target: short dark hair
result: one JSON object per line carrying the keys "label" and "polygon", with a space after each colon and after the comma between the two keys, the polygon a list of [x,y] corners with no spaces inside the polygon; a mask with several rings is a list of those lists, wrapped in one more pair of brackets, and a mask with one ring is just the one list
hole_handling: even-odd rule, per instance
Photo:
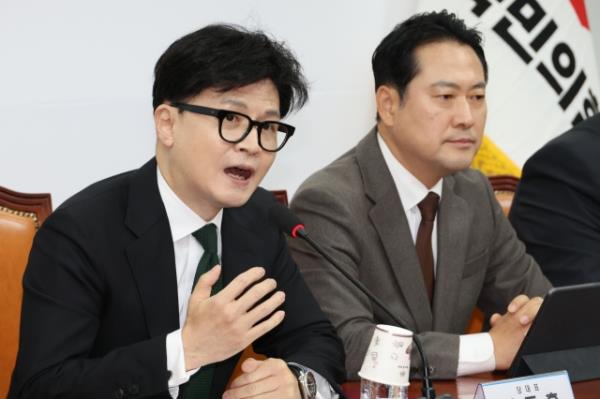
{"label": "short dark hair", "polygon": [[408,85],[418,73],[418,65],[415,58],[415,50],[421,46],[436,42],[453,41],[470,46],[477,55],[483,67],[486,82],[488,75],[488,69],[483,49],[481,45],[482,39],[481,33],[473,28],[467,28],[463,20],[459,19],[455,14],[443,11],[417,14],[398,25],[381,41],[372,56],[372,65],[375,81],[375,89],[382,85],[392,84],[398,91],[402,99]]}
{"label": "short dark hair", "polygon": [[171,44],[158,60],[154,70],[155,78],[153,89],[153,106],[155,110],[163,102],[182,102],[208,88],[227,91],[270,78],[277,89],[280,102],[280,116],[284,116],[293,109],[300,109],[308,100],[308,86],[300,64],[288,48],[281,42],[276,41],[260,31],[251,31],[235,25],[215,24],[204,27],[181,38]]}

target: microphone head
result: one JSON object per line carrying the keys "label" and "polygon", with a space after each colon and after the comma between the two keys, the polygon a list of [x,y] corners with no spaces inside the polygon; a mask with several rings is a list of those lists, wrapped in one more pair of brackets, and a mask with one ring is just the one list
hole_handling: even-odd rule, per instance
{"label": "microphone head", "polygon": [[286,234],[294,238],[296,238],[304,233],[304,226],[298,217],[286,206],[276,201],[269,210],[269,217],[276,226]]}

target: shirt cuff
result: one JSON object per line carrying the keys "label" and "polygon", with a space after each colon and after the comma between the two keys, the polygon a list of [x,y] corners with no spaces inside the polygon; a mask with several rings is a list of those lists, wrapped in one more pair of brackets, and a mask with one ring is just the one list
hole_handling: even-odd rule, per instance
{"label": "shirt cuff", "polygon": [[177,387],[189,381],[190,377],[200,369],[198,368],[188,371],[185,368],[185,358],[181,333],[181,328],[168,334],[166,338],[167,368],[170,372],[170,376],[168,383],[169,388]]}
{"label": "shirt cuff", "polygon": [[476,334],[461,335],[460,337],[457,376],[461,376],[466,375],[492,371],[495,369],[495,359],[493,342],[489,333],[478,333]]}
{"label": "shirt cuff", "polygon": [[303,368],[311,372],[315,378],[316,386],[317,384],[317,392],[316,399],[338,399],[339,395],[332,387],[330,383],[321,375],[310,368],[294,362],[289,362],[289,364],[295,365]]}

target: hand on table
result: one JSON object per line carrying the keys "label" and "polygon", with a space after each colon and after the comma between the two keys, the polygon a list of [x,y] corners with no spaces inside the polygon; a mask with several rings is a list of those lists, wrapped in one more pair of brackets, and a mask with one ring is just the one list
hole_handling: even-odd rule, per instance
{"label": "hand on table", "polygon": [[490,317],[490,322],[491,328],[489,332],[494,345],[494,352],[496,363],[496,369],[500,370],[504,370],[509,368],[525,336],[543,301],[542,297],[536,297],[530,298],[524,295],[519,295],[512,300],[507,309],[507,312],[503,315],[496,313]]}
{"label": "hand on table", "polygon": [[243,362],[241,367],[243,373],[233,381],[229,389],[223,394],[223,399],[239,399],[246,398],[275,399],[300,399],[301,395],[296,377],[288,367],[287,363],[281,359],[271,358],[264,360],[259,360],[248,358]]}

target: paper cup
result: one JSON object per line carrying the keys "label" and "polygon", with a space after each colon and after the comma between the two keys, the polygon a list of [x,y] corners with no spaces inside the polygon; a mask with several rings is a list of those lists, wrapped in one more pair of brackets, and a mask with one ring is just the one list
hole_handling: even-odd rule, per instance
{"label": "paper cup", "polygon": [[380,324],[376,326],[368,349],[361,368],[358,374],[362,378],[384,384],[399,386],[409,386],[410,362],[413,332],[399,327]]}

